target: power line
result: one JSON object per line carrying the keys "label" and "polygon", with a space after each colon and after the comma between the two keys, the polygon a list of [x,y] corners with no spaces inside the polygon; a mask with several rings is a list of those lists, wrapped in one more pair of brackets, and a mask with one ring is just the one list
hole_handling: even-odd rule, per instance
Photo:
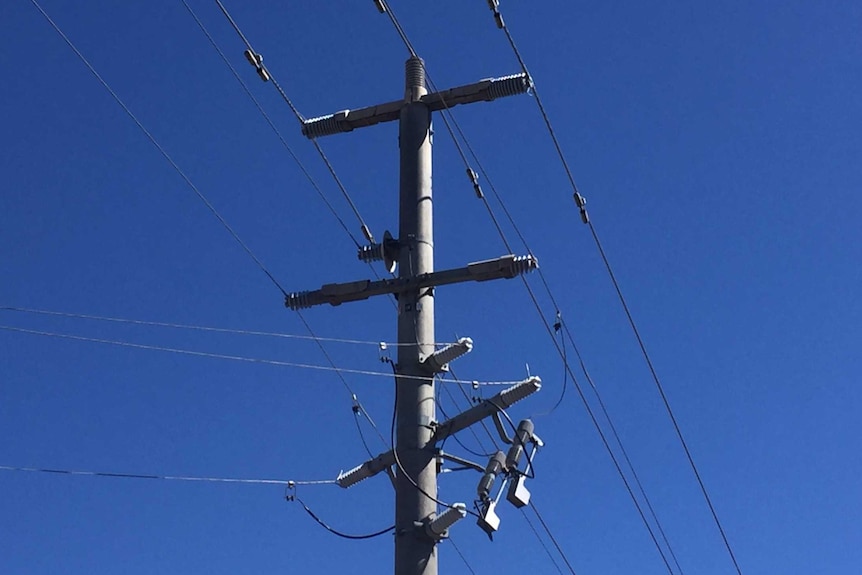
{"label": "power line", "polygon": [[[0,330],[80,341],[105,344],[144,350],[159,351],[193,356],[244,362],[322,371],[330,371],[380,377],[391,377],[391,373],[319,365],[249,357],[198,351],[184,349],[98,338],[28,329],[4,325],[0,325]],[[490,386],[513,385],[520,382],[514,381],[486,381],[473,383],[482,386]],[[409,376],[405,376],[405,378],[427,381],[433,377]]]}
{"label": "power line", "polygon": [[[537,88],[533,84],[533,90],[536,102],[572,188],[576,204],[580,211],[583,222],[588,225],[597,248],[603,261],[647,365],[692,470],[738,575],[742,575],[741,569],[703,481],[668,400],[662,384],[649,355],[600,240],[596,229],[586,212],[584,198],[580,193],[551,122],[539,95]],[[497,25],[502,28],[515,55],[525,74],[531,78],[525,62],[509,29],[499,16]],[[500,13],[494,7],[495,15]]]}
{"label": "power line", "polygon": [[[300,124],[304,124],[305,119],[281,87],[272,73],[263,63],[263,58],[253,48],[246,36],[220,0],[215,0],[219,7],[250,52],[254,58],[259,58],[256,65],[263,73],[265,78],[271,81],[284,100],[289,106]],[[312,143],[323,161],[338,187],[360,224],[362,232],[367,241],[373,242],[373,235],[364,220],[355,203],[320,145],[316,140],[312,138]]]}
{"label": "power line", "polygon": [[[281,332],[275,332],[226,328],[167,322],[152,321],[57,311],[51,310],[5,306],[0,306],[0,311],[6,311],[100,321],[138,325],[230,334],[258,336],[299,340],[362,345],[379,347],[383,345],[390,347],[414,344],[401,344],[394,342],[388,342],[342,338],[323,337],[310,335],[289,334]],[[438,346],[450,345],[450,343],[437,343]]]}
{"label": "power line", "polygon": [[[185,0],[181,0],[185,7],[208,40],[252,102],[281,142],[283,146],[331,213],[356,246],[360,245],[358,241],[325,195],[320,187],[300,160],[264,109],[249,88],[203,23]],[[292,101],[287,102],[293,107]],[[227,15],[232,24],[233,20]],[[245,39],[240,32],[241,38]]]}
{"label": "power line", "polygon": [[520,512],[527,523],[530,529],[535,535],[539,541],[542,547],[556,569],[558,573],[562,574],[563,573],[549,549],[539,534],[529,517],[523,509],[524,508],[519,508]]}
{"label": "power line", "polygon": [[[566,371],[570,375],[599,434],[615,466],[627,489],[638,512],[670,574],[673,575],[673,571],[633,491],[584,395],[568,363],[565,351],[557,342],[542,312],[535,295],[526,278],[521,278],[536,309],[563,361]],[[443,119],[472,180],[478,197],[482,199],[502,240],[511,253],[512,249],[487,200],[482,193],[475,175],[446,117],[447,111],[466,146],[469,150],[496,197],[526,248],[530,251],[526,241],[487,174],[460,127],[444,101]],[[411,54],[415,54],[412,45],[389,7],[385,6],[390,18]],[[560,311],[549,285],[540,269],[541,279],[559,315]],[[433,90],[437,91],[426,68],[426,79]],[[529,73],[523,65],[525,76],[530,77]],[[654,514],[654,520],[658,521]]]}
{"label": "power line", "polygon": [[30,0],[49,23],[113,98],[133,121],[197,196],[243,249],[253,260],[274,285],[287,297],[286,291],[245,242],[239,236],[205,196],[146,128],[137,117],[110,86],[87,59],[47,13],[36,0]]}
{"label": "power line", "polygon": [[476,573],[464,555],[456,544],[454,540],[450,536],[448,539],[456,553],[461,559],[471,574],[476,575]]}
{"label": "power line", "polygon": [[560,555],[568,568],[572,575],[577,575],[565,553],[559,544],[548,525],[543,518],[535,504],[533,497],[528,504],[535,514],[540,523]]}
{"label": "power line", "polygon": [[337,484],[336,480],[295,480],[273,479],[255,479],[233,478],[198,476],[181,476],[111,472],[49,468],[40,468],[0,465],[0,470],[9,471],[82,476],[92,476],[128,479],[143,479],[177,481],[200,482],[229,483],[256,484],[281,485],[289,486],[296,485],[320,485]]}

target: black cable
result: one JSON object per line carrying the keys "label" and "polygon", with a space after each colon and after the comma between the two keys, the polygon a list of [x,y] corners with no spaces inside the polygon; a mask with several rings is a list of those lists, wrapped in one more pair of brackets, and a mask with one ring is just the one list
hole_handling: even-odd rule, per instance
{"label": "black cable", "polygon": [[[390,440],[392,447],[393,458],[400,473],[416,490],[430,500],[443,507],[454,509],[453,505],[444,502],[432,496],[420,486],[406,470],[403,466],[398,455],[397,443],[395,439],[395,429],[398,406],[398,395],[399,386],[397,380],[401,375],[397,373],[393,364],[393,371],[396,377],[393,406],[390,431]],[[466,508],[466,512],[480,519],[478,514]]]}
{"label": "black cable", "polygon": [[568,388],[568,372],[565,366],[568,364],[567,357],[567,352],[565,342],[565,333],[561,331],[562,325],[562,320],[558,311],[557,321],[554,325],[554,331],[560,333],[562,351],[563,371],[563,383],[560,395],[556,402],[549,410],[535,414],[530,418],[539,417],[544,417],[553,414],[562,403],[565,397],[567,386]]}
{"label": "black cable", "polygon": [[[335,218],[357,247],[361,246],[355,237],[324,194],[322,190],[287,142],[274,123],[226,56],[223,51],[194,11],[185,0],[181,0],[185,7],[205,36],[227,66],[246,94],[271,128],[300,170],[309,182]],[[228,14],[226,14],[231,23],[235,24]],[[238,31],[243,39],[242,33]],[[292,102],[288,103],[293,107]]]}
{"label": "black cable", "polygon": [[[373,242],[373,237],[356,205],[325,154],[316,139],[312,139],[312,143],[332,176],[341,192],[360,224],[363,234],[369,242]],[[281,87],[272,73],[261,61],[257,64],[266,74],[285,102],[288,104],[301,126],[305,124],[305,119]],[[257,54],[236,22],[231,16],[221,0],[215,0],[219,7],[250,52]]]}
{"label": "black cable", "polygon": [[541,515],[532,498],[529,505],[536,515],[536,516],[539,521],[567,566],[572,575],[576,575],[576,573],[564,552],[551,531],[549,527]]}
{"label": "black cable", "polygon": [[526,513],[523,508],[518,508],[531,530],[539,541],[542,547],[556,569],[558,573],[562,574],[563,573],[561,569],[554,558],[550,550],[547,546],[544,541],[539,534],[529,517]]}
{"label": "black cable", "polygon": [[[586,213],[584,206],[585,202],[578,189],[571,170],[566,159],[549,117],[542,102],[537,89],[533,83],[533,92],[536,102],[572,188],[577,206],[580,210],[582,219],[589,227],[592,235],[627,317],[674,428],[709,509],[738,575],[742,575],[741,569],[703,481],[667,398],[660,380],[649,355],[602,245],[596,230]],[[501,26],[514,53],[525,74],[532,80],[524,60],[507,25],[503,24]],[[502,18],[497,21],[502,23]]]}
{"label": "black cable", "polygon": [[205,196],[146,128],[137,117],[110,86],[47,13],[36,0],[30,0],[43,16],[119,105],[133,121],[165,159],[174,169],[247,254],[278,289],[287,297],[287,292],[245,242],[239,236]]}
{"label": "black cable", "polygon": [[693,472],[726,548],[738,574],[743,575],[726,534],[704,483],[666,395],[662,384],[632,315],[594,227],[590,222],[590,229],[625,313],[661,398],[667,413],[672,423]]}
{"label": "black cable", "polygon": [[448,540],[452,545],[456,552],[471,574],[476,575],[475,571],[469,563],[464,555],[458,547],[450,536]]}
{"label": "black cable", "polygon": [[158,480],[204,482],[282,485],[290,486],[295,485],[312,485],[335,484],[337,480],[311,480],[303,481],[275,479],[250,479],[194,476],[179,476],[148,474],[143,474],[64,469],[52,468],[37,468],[0,465],[0,470],[8,471],[85,476],[94,476],[110,478]]}
{"label": "black cable", "polygon": [[[582,389],[569,364],[565,363],[566,369],[591,420],[600,438],[628,492],[637,510],[640,517],[663,561],[670,575],[674,575],[667,558],[656,537],[624,472]],[[563,353],[560,345],[555,338],[551,327],[542,313],[535,295],[524,276],[521,276],[530,297],[539,314],[541,320],[557,351],[562,359]]]}
{"label": "black cable", "polygon": [[365,540],[377,537],[393,531],[395,527],[394,525],[385,529],[373,533],[358,535],[344,533],[333,528],[322,520],[296,495],[293,495],[288,497],[295,499],[314,520],[321,526],[331,533],[345,539],[354,540]]}

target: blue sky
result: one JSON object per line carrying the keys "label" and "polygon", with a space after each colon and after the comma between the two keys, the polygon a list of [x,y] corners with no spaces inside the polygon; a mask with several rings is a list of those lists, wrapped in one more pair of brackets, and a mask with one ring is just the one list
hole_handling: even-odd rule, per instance
{"label": "blue sky", "polygon": [[[862,178],[860,5],[852,2],[733,2],[699,5],[504,1],[501,9],[530,69],[679,421],[744,573],[847,573],[862,565],[860,425],[862,206],[858,191]],[[0,306],[304,335],[302,321],[282,306],[282,296],[35,9],[24,0],[0,6],[0,111],[5,139],[0,161]],[[367,458],[356,430],[350,395],[332,372],[231,361],[5,331],[0,331],[0,465],[210,477],[329,479]],[[180,2],[71,4],[44,0],[42,6],[286,289],[292,291],[369,277],[371,271]],[[5,573],[385,572],[391,568],[392,537],[352,543],[320,529],[278,486],[135,480],[1,471],[0,570]],[[629,328],[531,96],[457,108],[454,114],[540,263],[685,573],[722,574],[734,571]],[[226,4],[296,106],[309,117],[396,99],[402,95],[405,51],[390,23],[370,2],[260,2]],[[667,573],[573,387],[559,409],[535,421],[544,442],[530,487],[544,518],[578,573]],[[564,369],[522,284],[517,280],[439,288],[436,298],[438,340],[472,336],[476,349],[457,364],[459,378],[491,382],[541,375],[545,389],[510,411],[515,419],[546,411],[559,397]],[[391,3],[441,89],[520,70],[484,1],[429,4]],[[0,326],[285,362],[327,365],[319,349],[308,341],[114,323],[3,310]],[[441,270],[507,253],[438,117],[434,165],[436,267]],[[397,127],[392,124],[319,140],[375,236],[397,229]],[[360,226],[273,86],[262,84],[241,54],[244,47],[213,2],[190,3],[356,237]],[[452,537],[476,573],[557,572],[518,510],[504,506],[501,530],[492,544],[470,519],[453,527]],[[392,523],[392,488],[379,476],[346,491],[330,485],[299,487],[301,498],[331,526],[353,534],[376,531]],[[307,310],[305,317],[317,335],[375,342],[396,339],[392,303],[381,300]],[[387,438],[393,398],[391,378],[347,374],[347,381]],[[339,367],[383,373],[375,345],[326,343],[327,351]],[[440,498],[471,503],[478,476],[464,472],[440,477]],[[441,546],[441,573],[470,573],[448,542]],[[529,277],[548,321],[555,315],[537,276]],[[441,408],[449,414],[466,407],[441,391]],[[363,422],[372,450],[387,448]],[[526,253],[510,226],[503,224],[518,253]]]}

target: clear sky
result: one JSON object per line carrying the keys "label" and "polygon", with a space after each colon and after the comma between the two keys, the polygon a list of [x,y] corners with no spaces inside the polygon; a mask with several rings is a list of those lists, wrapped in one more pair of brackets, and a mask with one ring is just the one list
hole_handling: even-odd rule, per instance
{"label": "clear sky", "polygon": [[[858,2],[588,3],[503,1],[501,9],[529,67],[744,574],[852,573],[862,566],[860,423],[862,208],[862,6]],[[0,158],[0,306],[307,336],[300,318],[283,307],[280,293],[29,1],[0,4],[0,119],[4,148]],[[328,479],[366,459],[344,383],[332,372],[195,356],[5,330],[0,333],[0,466],[229,478]],[[372,269],[357,260],[354,245],[180,2],[41,1],[43,7],[287,291],[371,277]],[[279,485],[209,483],[58,475],[0,470],[0,573],[383,573],[391,571],[392,536],[360,542],[341,540],[315,524]],[[521,96],[456,109],[453,113],[544,271],[685,574],[717,575],[735,572],[659,397],[531,96]],[[373,2],[258,1],[226,4],[299,111],[309,117],[401,98],[406,49]],[[668,573],[569,379],[563,404],[550,415],[536,417],[536,430],[545,442],[529,485],[542,516],[579,574]],[[476,348],[456,364],[460,379],[490,381],[542,376],[544,390],[509,411],[517,419],[549,410],[564,386],[563,366],[522,283],[516,280],[440,288],[436,295],[438,341],[471,336]],[[438,88],[521,71],[485,1],[456,2],[391,2]],[[178,329],[1,310],[2,327],[326,367],[327,360],[312,341]],[[438,116],[434,168],[436,267],[441,270],[507,253]],[[397,125],[391,124],[319,141],[375,237],[397,228]],[[354,236],[362,239],[356,218],[276,89],[261,82],[242,56],[244,46],[212,1],[188,0]],[[506,504],[494,543],[468,519],[454,526],[451,536],[475,573],[558,572],[522,514]],[[331,485],[299,487],[299,496],[325,521],[346,533],[369,533],[392,525],[393,489],[382,476],[345,490]],[[382,299],[308,310],[304,316],[318,336],[373,342],[396,339],[392,302]],[[347,374],[345,378],[388,441],[394,389],[389,377]],[[327,342],[325,348],[338,367],[385,373],[376,345]],[[440,498],[471,504],[478,475],[463,471],[440,477]],[[449,542],[441,544],[441,573],[470,573]],[[467,407],[453,383],[441,385],[440,408],[450,414]],[[528,279],[549,322],[556,312],[536,274]],[[490,202],[516,252],[527,253],[493,197]],[[359,422],[372,451],[387,449],[365,420]],[[463,445],[483,449],[468,432]]]}

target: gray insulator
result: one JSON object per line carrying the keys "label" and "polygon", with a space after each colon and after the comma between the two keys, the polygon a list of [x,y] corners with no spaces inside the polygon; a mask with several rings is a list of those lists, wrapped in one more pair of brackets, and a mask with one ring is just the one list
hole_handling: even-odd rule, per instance
{"label": "gray insulator", "polygon": [[477,486],[477,493],[482,501],[487,501],[489,495],[495,481],[496,477],[505,467],[505,454],[501,451],[497,451],[490,459],[485,469],[485,471]]}
{"label": "gray insulator", "polygon": [[495,99],[508,96],[527,93],[530,87],[530,83],[526,74],[523,73],[514,75],[493,79],[488,89],[490,98]]}
{"label": "gray insulator", "polygon": [[306,120],[303,123],[301,130],[303,135],[311,139],[344,132],[350,130],[345,130],[341,122],[347,115],[347,110],[337,114]]}
{"label": "gray insulator", "polygon": [[533,437],[534,425],[531,420],[525,419],[520,422],[517,428],[513,443],[506,457],[505,465],[507,469],[511,470],[516,469],[525,450],[526,443]]}
{"label": "gray insulator", "polygon": [[451,507],[441,514],[427,525],[427,532],[432,538],[437,539],[444,537],[445,533],[452,525],[466,516],[466,505],[463,503],[455,503]]}
{"label": "gray insulator", "polygon": [[508,407],[521,400],[533,393],[541,389],[541,380],[538,376],[534,376],[509,388],[500,393],[497,403],[500,407],[504,408]]}
{"label": "gray insulator", "polygon": [[420,58],[416,57],[412,57],[406,61],[406,89],[410,90],[415,87],[425,87],[426,83],[426,77],[424,65],[424,61]]}

